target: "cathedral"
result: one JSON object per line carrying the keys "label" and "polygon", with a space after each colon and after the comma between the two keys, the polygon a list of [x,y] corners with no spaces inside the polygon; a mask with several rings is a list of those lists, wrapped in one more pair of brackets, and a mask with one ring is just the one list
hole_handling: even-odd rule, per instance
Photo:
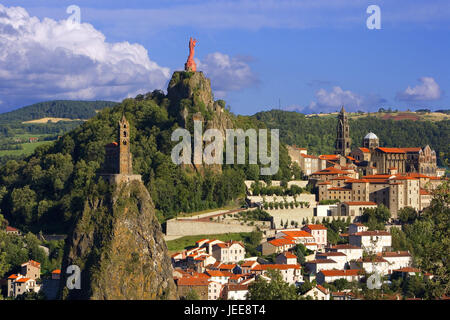
{"label": "cathedral", "polygon": [[380,147],[380,141],[376,134],[372,132],[368,133],[363,139],[362,146],[351,150],[351,145],[350,130],[348,121],[348,117],[343,106],[338,116],[337,133],[335,147],[335,154],[346,157],[348,161],[354,164],[364,175],[371,174],[390,174],[394,172],[399,174],[410,173],[417,173],[432,176],[437,176],[437,163],[436,152],[427,145],[423,149],[419,147],[405,148],[396,148]]}

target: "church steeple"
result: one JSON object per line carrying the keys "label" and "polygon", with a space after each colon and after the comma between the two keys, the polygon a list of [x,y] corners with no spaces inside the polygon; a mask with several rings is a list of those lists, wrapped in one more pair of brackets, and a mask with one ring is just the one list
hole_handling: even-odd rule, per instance
{"label": "church steeple", "polygon": [[343,156],[348,156],[351,151],[351,140],[350,136],[348,120],[346,112],[343,105],[340,112],[338,117],[337,132],[337,136],[335,144],[335,154],[339,154]]}
{"label": "church steeple", "polygon": [[129,130],[130,130],[128,121],[126,119],[124,114],[122,118],[119,122],[119,174],[133,174],[132,167],[132,163],[130,147],[130,137]]}

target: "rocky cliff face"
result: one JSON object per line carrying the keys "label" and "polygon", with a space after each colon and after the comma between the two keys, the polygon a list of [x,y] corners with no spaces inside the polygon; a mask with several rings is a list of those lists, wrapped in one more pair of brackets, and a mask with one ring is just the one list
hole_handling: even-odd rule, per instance
{"label": "rocky cliff face", "polygon": [[[167,96],[170,101],[169,111],[173,116],[177,118],[181,126],[193,133],[193,118],[202,119],[204,131],[211,128],[220,130],[225,138],[225,130],[233,127],[233,123],[226,111],[224,110],[225,106],[224,101],[214,101],[214,97],[211,88],[210,79],[206,78],[202,71],[193,72],[175,71],[169,83]],[[202,172],[207,165],[195,165],[185,166],[195,168],[198,172]],[[210,165],[207,167],[219,173],[221,170],[221,165]]]}
{"label": "rocky cliff face", "polygon": [[[77,223],[72,236],[67,243],[62,268],[61,295],[62,299],[89,299],[100,300],[135,299],[143,300],[176,299],[176,287],[173,280],[171,263],[161,229],[155,215],[155,210],[150,196],[144,185],[139,181],[132,181],[128,183],[123,183],[116,187],[111,186],[112,190],[103,197],[88,201],[82,214]],[[81,290],[68,290],[65,286],[67,276],[64,272],[69,265],[78,265],[81,270]]]}

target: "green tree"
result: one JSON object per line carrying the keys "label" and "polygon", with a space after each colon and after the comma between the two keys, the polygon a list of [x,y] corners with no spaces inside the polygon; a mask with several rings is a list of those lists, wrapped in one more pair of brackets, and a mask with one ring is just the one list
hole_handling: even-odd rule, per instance
{"label": "green tree", "polygon": [[282,276],[279,270],[267,270],[267,276],[272,280],[267,281],[260,277],[252,283],[249,286],[248,300],[297,300],[298,296],[294,285],[290,285],[282,279]]}

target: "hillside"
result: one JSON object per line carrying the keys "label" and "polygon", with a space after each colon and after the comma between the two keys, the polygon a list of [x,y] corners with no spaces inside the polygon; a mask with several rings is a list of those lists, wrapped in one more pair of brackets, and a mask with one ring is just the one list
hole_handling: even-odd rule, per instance
{"label": "hillside", "polygon": [[70,265],[76,265],[80,267],[83,275],[81,279],[81,290],[68,290],[65,285],[67,276],[64,272],[60,290],[62,299],[71,299],[116,300],[120,299],[135,300],[148,300],[177,299],[176,288],[172,275],[172,266],[160,225],[157,220],[152,200],[145,186],[139,181],[132,181],[121,185],[116,189],[98,196],[94,196],[89,198],[82,213],[77,221],[74,231],[70,236],[66,244],[62,268],[64,270]]}
{"label": "hillside", "polygon": [[[384,120],[388,120],[391,119],[395,121],[405,120],[420,121],[434,121],[450,120],[449,110],[439,110],[433,112],[425,109],[423,110],[419,110],[415,111],[381,111],[368,113],[366,112],[348,112],[348,119],[359,119],[368,117],[372,117]],[[333,113],[326,113],[312,114],[308,114],[305,116],[309,118],[312,117],[337,117],[337,112]]]}
{"label": "hillside", "polygon": [[5,122],[21,122],[40,119],[48,117],[51,118],[80,119],[89,119],[96,115],[96,111],[100,110],[106,107],[111,107],[117,104],[116,102],[104,101],[82,101],[60,100],[53,101],[50,101],[38,103],[20,108],[6,113],[0,114],[0,123]]}
{"label": "hillside", "polygon": [[[259,165],[223,165],[218,172],[208,167],[202,169],[178,166],[173,163],[171,157],[172,148],[178,143],[171,141],[172,132],[179,127],[192,128],[192,115],[200,112],[205,120],[205,127],[217,124],[221,129],[234,125],[255,126],[258,120],[236,117],[223,108],[224,102],[213,100],[209,82],[205,77],[186,72],[175,73],[170,85],[169,96],[158,90],[126,100],[112,108],[107,108],[101,111],[94,117],[67,133],[62,135],[59,140],[37,148],[32,155],[23,160],[13,160],[0,167],[0,209],[11,224],[24,230],[63,233],[70,231],[83,210],[85,199],[100,192],[97,190],[98,174],[104,172],[102,168],[105,157],[104,145],[117,141],[118,121],[125,115],[130,124],[130,140],[134,173],[142,175],[142,180],[149,191],[155,205],[157,218],[161,222],[174,217],[180,212],[192,212],[224,206],[245,194],[244,180],[257,178],[259,174]],[[273,178],[277,180],[289,178],[292,174],[286,149],[282,148],[280,152],[280,170]]]}
{"label": "hillside", "polygon": [[[396,120],[379,118],[371,113],[370,116],[349,117],[350,133],[352,140],[352,148],[361,146],[363,137],[369,132],[373,132],[380,138],[380,147],[423,147],[428,144],[431,148],[436,150],[438,157],[438,165],[443,166],[450,156],[450,120],[429,121]],[[280,128],[280,140],[287,144],[308,148],[308,152],[312,154],[326,154],[333,153],[336,136],[336,115],[306,116],[301,113],[277,110],[257,113],[251,117],[262,122],[269,128]]]}
{"label": "hillside", "polygon": [[[39,103],[21,108],[7,113],[0,114],[0,166],[10,160],[19,160],[31,154],[40,145],[47,144],[51,141],[57,140],[58,137],[82,124],[87,119],[94,117],[99,110],[116,105],[118,103],[106,101],[76,101],[63,100],[59,101],[51,101]],[[38,139],[38,143],[29,143],[29,138]]]}

